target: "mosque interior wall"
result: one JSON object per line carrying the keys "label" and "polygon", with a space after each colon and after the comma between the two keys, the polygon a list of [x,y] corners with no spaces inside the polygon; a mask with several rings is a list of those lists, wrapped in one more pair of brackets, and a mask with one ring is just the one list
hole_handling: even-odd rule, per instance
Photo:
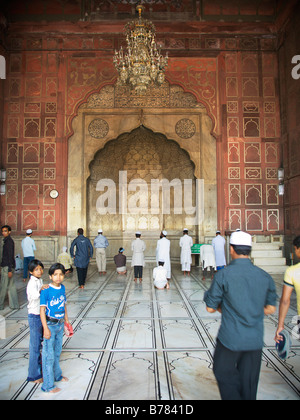
{"label": "mosque interior wall", "polygon": [[[290,64],[285,64],[296,51],[291,48],[299,31],[295,26],[296,19],[286,29],[286,35],[281,49],[277,50],[277,38],[268,26],[260,25],[260,34],[255,30],[232,34],[225,31],[214,32],[211,27],[199,36],[198,30],[186,33],[164,33],[161,23],[158,36],[162,46],[170,52],[169,66],[166,73],[166,81],[161,92],[155,89],[145,98],[138,97],[116,87],[116,73],[112,61],[114,49],[122,43],[121,25],[114,31],[113,27],[101,33],[101,25],[90,22],[86,25],[66,22],[63,29],[59,23],[39,24],[13,23],[5,35],[5,55],[7,63],[7,78],[2,82],[2,117],[1,164],[7,171],[7,194],[1,197],[1,223],[10,224],[17,241],[22,238],[26,229],[32,228],[46,259],[49,243],[52,256],[75,236],[78,227],[83,227],[92,238],[100,225],[114,228],[107,232],[117,248],[118,240],[113,239],[120,226],[126,245],[134,229],[144,226],[149,238],[156,236],[163,224],[176,243],[184,222],[173,214],[150,220],[148,216],[141,220],[135,215],[129,222],[131,229],[118,217],[102,219],[93,210],[96,197],[91,188],[96,170],[95,161],[106,155],[109,147],[115,147],[123,158],[128,148],[128,138],[143,129],[159,144],[156,154],[165,156],[168,145],[175,146],[173,162],[185,162],[183,168],[168,164],[168,178],[191,176],[195,185],[196,180],[203,180],[204,214],[200,224],[190,227],[194,240],[201,241],[212,236],[217,228],[228,234],[237,228],[244,229],[257,236],[267,237],[286,233],[291,237],[299,228],[299,122],[293,109],[298,109],[299,95],[299,81],[289,80]],[[138,160],[133,164],[133,150],[128,150],[127,160],[118,166],[113,156],[106,160],[107,174],[114,168],[115,172],[125,169],[144,180],[163,166],[163,162],[142,154],[143,167],[138,168]],[[283,164],[287,175],[285,197],[279,196],[277,170]],[[55,188],[60,195],[53,200],[48,193]],[[152,224],[160,229],[148,229]]]}

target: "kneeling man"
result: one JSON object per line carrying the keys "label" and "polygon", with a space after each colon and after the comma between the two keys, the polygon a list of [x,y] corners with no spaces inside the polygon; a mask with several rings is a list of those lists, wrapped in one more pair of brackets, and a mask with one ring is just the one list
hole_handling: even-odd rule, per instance
{"label": "kneeling man", "polygon": [[158,263],[158,267],[155,267],[153,271],[153,275],[154,285],[157,289],[162,289],[166,288],[169,289],[169,283],[167,279],[167,270],[168,269],[164,268],[164,261],[159,261]]}

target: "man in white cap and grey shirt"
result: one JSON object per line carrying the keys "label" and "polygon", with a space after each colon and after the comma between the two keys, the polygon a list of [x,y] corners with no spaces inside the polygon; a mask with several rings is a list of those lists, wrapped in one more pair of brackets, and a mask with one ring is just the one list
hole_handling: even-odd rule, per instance
{"label": "man in white cap and grey shirt", "polygon": [[23,252],[24,259],[23,262],[23,280],[25,283],[28,278],[28,266],[30,262],[34,259],[34,251],[36,251],[36,247],[35,242],[31,237],[33,233],[32,229],[27,229],[26,232],[26,237],[22,240],[21,245]]}
{"label": "man in white cap and grey shirt", "polygon": [[94,242],[94,246],[96,250],[96,261],[98,269],[99,274],[106,274],[106,249],[109,245],[109,243],[107,239],[103,234],[103,230],[99,228],[98,232],[98,236],[95,238]]}
{"label": "man in white cap and grey shirt", "polygon": [[164,267],[167,271],[167,278],[170,279],[171,277],[171,273],[170,252],[170,240],[166,238],[167,234],[167,230],[163,230],[161,233],[161,240],[160,238],[157,242],[156,257],[157,261],[157,265],[159,261],[164,261]]}
{"label": "man in white cap and grey shirt", "polygon": [[260,268],[253,265],[249,258],[251,251],[252,243],[251,236],[247,233],[241,231],[232,233],[230,240],[230,253],[232,260],[230,264],[222,270],[218,271],[209,290],[205,292],[204,299],[208,313],[219,311],[222,315],[221,324],[218,334],[216,347],[214,355],[214,363],[213,370],[218,383],[221,398],[225,400],[255,400],[260,372],[264,330],[264,316],[274,313],[276,309],[276,291],[275,284],[271,276]]}

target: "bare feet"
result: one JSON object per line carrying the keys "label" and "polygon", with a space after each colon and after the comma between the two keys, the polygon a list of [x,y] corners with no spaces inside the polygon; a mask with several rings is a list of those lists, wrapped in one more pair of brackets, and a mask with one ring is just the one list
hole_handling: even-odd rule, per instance
{"label": "bare feet", "polygon": [[52,394],[60,392],[61,390],[61,389],[57,387],[52,390],[48,392],[51,393],[52,393]]}
{"label": "bare feet", "polygon": [[39,378],[41,379],[38,379],[34,381],[33,382],[37,384],[43,383],[43,378]]}
{"label": "bare feet", "polygon": [[61,382],[67,382],[70,380],[66,377],[62,377]]}

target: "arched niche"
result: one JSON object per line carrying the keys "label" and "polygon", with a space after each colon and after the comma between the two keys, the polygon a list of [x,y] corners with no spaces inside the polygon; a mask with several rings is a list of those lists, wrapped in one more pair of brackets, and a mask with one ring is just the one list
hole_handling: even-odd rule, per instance
{"label": "arched niche", "polygon": [[[217,193],[216,170],[216,139],[211,135],[212,123],[205,107],[197,102],[192,94],[184,92],[180,86],[170,86],[166,81],[163,88],[150,91],[146,97],[138,97],[123,89],[111,85],[103,87],[98,93],[92,93],[78,109],[72,123],[73,135],[69,138],[68,151],[68,236],[73,238],[78,227],[83,227],[90,237],[96,236],[98,226],[93,225],[98,223],[98,219],[91,221],[89,184],[92,178],[91,168],[92,162],[108,150],[112,142],[117,149],[118,142],[124,144],[126,136],[133,138],[141,134],[139,130],[145,129],[155,144],[162,143],[165,151],[174,146],[187,157],[193,170],[193,177],[203,184],[201,201],[203,217],[192,229],[196,239],[200,241],[205,237],[213,234],[217,226]],[[177,238],[180,234],[175,223],[176,228],[168,230]],[[128,153],[130,154],[131,143],[127,140]],[[171,171],[172,164],[169,160],[168,167]],[[109,237],[114,232],[107,232]],[[112,155],[111,161],[115,160]]]}

